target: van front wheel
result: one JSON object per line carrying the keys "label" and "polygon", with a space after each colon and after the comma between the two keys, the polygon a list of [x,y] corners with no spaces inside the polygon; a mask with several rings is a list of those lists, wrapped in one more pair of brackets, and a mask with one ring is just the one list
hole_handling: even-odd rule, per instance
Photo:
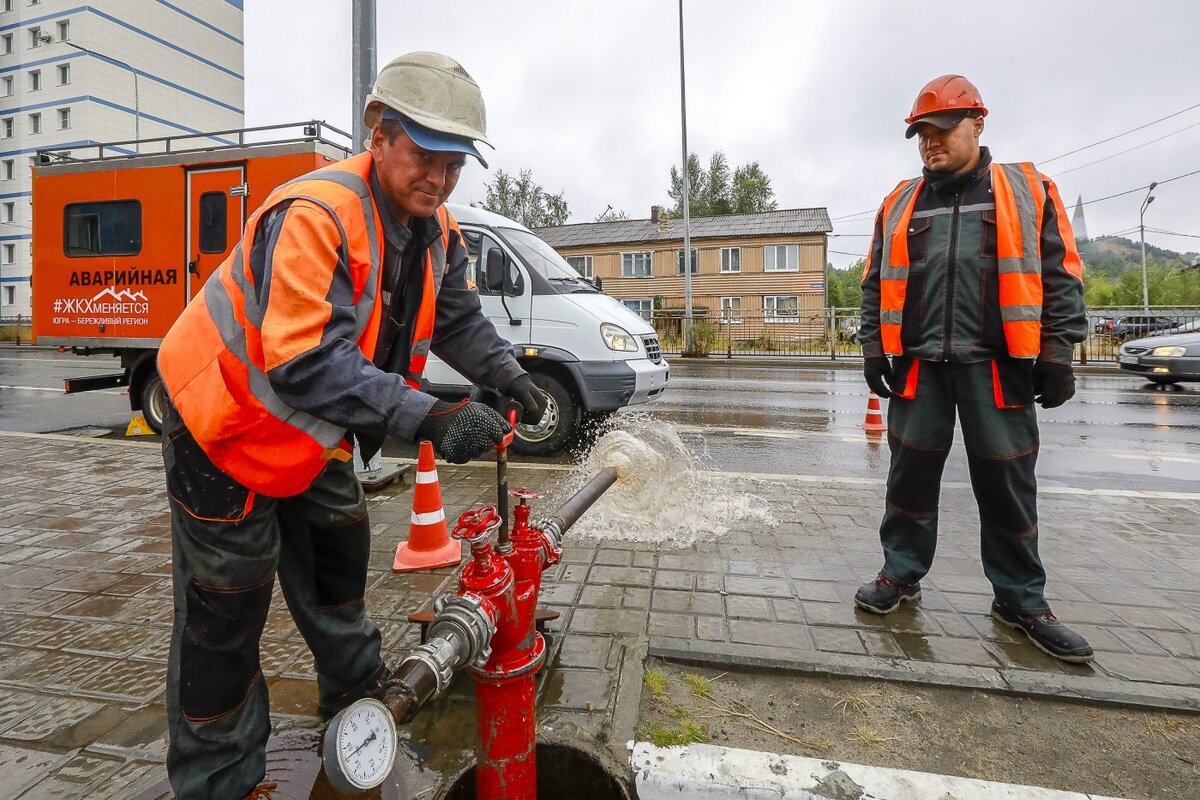
{"label": "van front wheel", "polygon": [[566,448],[573,439],[578,426],[580,408],[570,393],[557,378],[537,372],[531,374],[532,381],[548,396],[547,409],[541,421],[534,425],[519,424],[510,449],[520,455],[543,456],[554,455]]}

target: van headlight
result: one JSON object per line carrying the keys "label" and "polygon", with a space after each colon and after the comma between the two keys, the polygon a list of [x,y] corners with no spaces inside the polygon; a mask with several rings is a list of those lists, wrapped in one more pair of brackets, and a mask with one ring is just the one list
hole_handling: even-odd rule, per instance
{"label": "van headlight", "polygon": [[1154,348],[1151,352],[1151,356],[1160,357],[1180,357],[1185,356],[1186,348],[1178,346],[1165,346]]}
{"label": "van headlight", "polygon": [[620,352],[636,352],[638,348],[637,340],[627,331],[618,325],[604,322],[601,326],[601,333],[607,347],[612,350]]}

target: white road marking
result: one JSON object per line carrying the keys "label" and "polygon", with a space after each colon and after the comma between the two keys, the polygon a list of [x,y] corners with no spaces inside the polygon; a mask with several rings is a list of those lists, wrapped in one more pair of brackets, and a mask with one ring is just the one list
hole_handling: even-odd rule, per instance
{"label": "white road marking", "polygon": [[[15,385],[0,385],[0,390],[6,389],[11,390],[60,394],[65,396],[67,393],[61,388],[42,387]],[[87,393],[92,394],[125,395],[128,393],[109,390],[94,390]]]}

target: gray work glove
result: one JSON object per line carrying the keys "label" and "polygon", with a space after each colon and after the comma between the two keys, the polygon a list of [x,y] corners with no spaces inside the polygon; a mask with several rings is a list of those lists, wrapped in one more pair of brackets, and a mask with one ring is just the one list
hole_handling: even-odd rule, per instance
{"label": "gray work glove", "polygon": [[1033,372],[1033,388],[1036,402],[1047,409],[1061,406],[1075,395],[1075,380],[1072,366],[1068,363],[1056,362],[1040,358],[1035,361]]}
{"label": "gray work glove", "polygon": [[893,379],[892,368],[888,357],[884,356],[868,357],[864,359],[864,376],[868,385],[873,392],[881,398],[888,398],[892,397],[891,383]]}
{"label": "gray work glove", "polygon": [[438,400],[417,429],[417,438],[430,440],[439,454],[451,463],[462,464],[502,443],[505,435],[511,431],[511,426],[495,410],[481,403],[464,400],[456,405]]}
{"label": "gray work glove", "polygon": [[514,378],[505,393],[521,404],[523,411],[520,422],[527,425],[535,425],[541,421],[547,407],[547,401],[545,393],[536,386],[529,374],[524,373]]}

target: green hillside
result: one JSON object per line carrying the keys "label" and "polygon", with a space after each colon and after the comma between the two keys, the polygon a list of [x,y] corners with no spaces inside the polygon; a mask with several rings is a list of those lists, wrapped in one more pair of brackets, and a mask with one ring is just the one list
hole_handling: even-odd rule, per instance
{"label": "green hillside", "polygon": [[[1084,264],[1085,292],[1089,306],[1122,305],[1140,305],[1142,301],[1141,274],[1141,242],[1119,237],[1106,237],[1079,243],[1079,251]],[[1191,266],[1200,254],[1195,252],[1181,253],[1147,244],[1146,248],[1149,301],[1153,306],[1200,306],[1200,269]]]}

